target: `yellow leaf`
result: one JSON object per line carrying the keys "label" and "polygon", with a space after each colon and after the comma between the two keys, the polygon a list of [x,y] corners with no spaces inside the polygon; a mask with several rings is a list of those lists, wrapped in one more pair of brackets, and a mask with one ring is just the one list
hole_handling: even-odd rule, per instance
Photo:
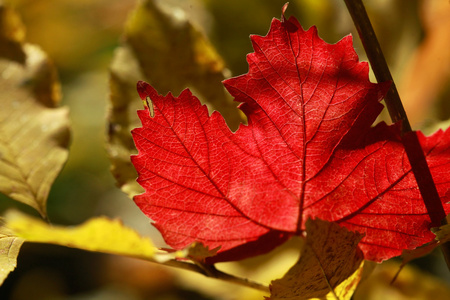
{"label": "yellow leaf", "polygon": [[319,298],[322,299],[340,299],[338,300],[350,299],[357,285],[360,280],[363,267],[363,254],[357,246],[363,235],[357,233],[351,232],[335,223],[323,221],[318,219],[314,220],[309,219],[306,224],[306,243],[302,251],[300,258],[296,264],[287,272],[283,278],[273,281],[271,287],[271,300],[288,299],[294,300]]}
{"label": "yellow leaf", "polygon": [[44,243],[54,244],[69,247],[90,251],[121,255],[151,260],[156,251],[149,238],[142,237],[135,231],[125,226],[118,220],[112,220],[105,217],[99,217],[91,219],[80,225],[74,227],[54,226],[46,223],[39,219],[27,216],[21,213],[13,212],[6,215],[6,227],[10,229],[15,235],[23,239],[27,242]]}
{"label": "yellow leaf", "polygon": [[[11,198],[35,208],[46,219],[46,204],[51,185],[67,159],[69,139],[68,110],[64,108],[56,108],[60,98],[60,88],[54,66],[40,49],[26,43],[21,48],[25,54],[26,64],[21,63],[11,60],[6,56],[0,60],[0,101],[1,105],[0,116],[0,191]],[[11,43],[3,46],[11,45],[11,51],[16,51],[17,38],[12,35]],[[3,22],[1,26],[7,27],[14,25]],[[12,16],[9,20],[15,20]],[[2,28],[0,32],[6,30]],[[5,52],[0,50],[0,54]]]}
{"label": "yellow leaf", "polygon": [[130,133],[131,129],[141,126],[135,110],[144,108],[136,91],[136,84],[138,80],[144,80],[150,83],[162,93],[170,91],[176,94],[188,87],[194,90],[196,94],[214,108],[222,113],[231,127],[235,129],[242,120],[230,95],[227,94],[221,82],[225,77],[226,70],[222,59],[204,35],[187,20],[183,16],[183,11],[175,8],[167,12],[163,12],[155,2],[147,0],[139,3],[135,10],[131,13],[126,25],[124,35],[124,43],[116,51],[110,70],[110,98],[111,106],[108,118],[109,126],[107,148],[112,167],[112,172],[118,184],[125,193],[132,197],[144,191],[136,182],[137,174],[130,161],[130,155],[137,153]]}
{"label": "yellow leaf", "polygon": [[0,285],[2,285],[4,281],[10,272],[14,270],[17,265],[17,257],[19,253],[20,248],[24,241],[24,240],[13,235],[9,230],[4,227],[0,227]]}

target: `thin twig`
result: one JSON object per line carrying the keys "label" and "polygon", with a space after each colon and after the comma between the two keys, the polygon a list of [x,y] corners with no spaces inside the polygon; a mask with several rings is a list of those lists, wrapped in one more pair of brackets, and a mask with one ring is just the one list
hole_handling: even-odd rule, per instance
{"label": "thin twig", "polygon": [[203,275],[207,277],[229,282],[240,285],[259,290],[265,292],[269,293],[270,291],[268,286],[249,280],[245,278],[238,277],[218,270],[211,266],[207,272],[199,266],[195,264],[187,262],[175,260],[171,260],[164,262],[160,263],[160,264],[181,269],[192,271]]}
{"label": "thin twig", "polygon": [[[413,173],[415,177],[429,216],[431,220],[432,226],[436,227],[447,223],[445,211],[442,204],[417,135],[412,130],[394,82],[379,44],[363,4],[361,0],[344,0],[352,18],[372,67],[372,69],[378,82],[392,81],[391,86],[384,99],[391,118],[393,122],[401,122],[402,139],[408,159],[409,159]],[[450,270],[450,243],[444,243],[441,246],[447,265]]]}

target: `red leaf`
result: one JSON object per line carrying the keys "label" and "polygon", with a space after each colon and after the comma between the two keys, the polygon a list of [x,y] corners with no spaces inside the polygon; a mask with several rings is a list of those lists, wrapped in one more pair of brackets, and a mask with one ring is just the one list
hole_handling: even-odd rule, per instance
{"label": "red leaf", "polygon": [[[186,89],[179,97],[159,95],[148,83],[138,82],[138,91],[142,99],[151,98],[155,116],[150,116],[148,110],[137,111],[143,126],[132,131],[139,154],[131,157],[139,175],[138,181],[147,191],[133,198],[143,212],[153,220],[171,248],[180,249],[198,241],[211,249],[221,246],[217,255],[208,262],[240,259],[269,251],[293,235],[302,234],[307,217],[334,221],[351,230],[366,234],[360,245],[367,259],[379,261],[401,254],[403,249],[411,249],[430,241],[434,236],[428,229],[430,221],[399,137],[398,127],[380,124],[374,128],[370,127],[382,108],[380,102],[390,83],[374,84],[368,81],[368,63],[361,63],[353,49],[350,35],[333,46],[318,38],[315,26],[305,32],[293,17],[288,20],[274,20],[266,37],[251,36],[255,52],[247,56],[249,73],[225,81],[224,85],[237,101],[242,102],[240,109],[248,116],[248,125],[242,125],[233,134],[218,111],[208,115],[207,109]],[[448,202],[450,194],[450,180],[447,175],[450,162],[450,130],[428,137],[418,134],[442,200]]]}

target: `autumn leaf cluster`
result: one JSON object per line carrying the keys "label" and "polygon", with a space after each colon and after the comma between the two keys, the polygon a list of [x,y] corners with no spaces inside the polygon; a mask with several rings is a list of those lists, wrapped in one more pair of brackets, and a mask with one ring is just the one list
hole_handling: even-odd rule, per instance
{"label": "autumn leaf cluster", "polygon": [[[168,247],[158,250],[149,239],[140,235],[117,219],[95,217],[76,227],[57,226],[50,223],[47,211],[47,202],[50,189],[68,158],[71,135],[68,108],[59,106],[61,94],[55,66],[41,49],[26,42],[24,27],[15,12],[1,4],[0,65],[1,108],[0,115],[0,191],[12,199],[36,209],[42,220],[14,211],[5,214],[0,236],[2,269],[0,273],[2,282],[16,266],[17,257],[24,242],[53,244],[128,257],[190,270],[208,276],[249,286],[262,291],[271,299],[350,299],[373,267],[372,261],[378,263],[403,254],[404,263],[429,252],[450,238],[447,227],[431,232],[432,223],[417,184],[406,150],[400,124],[375,123],[383,107],[381,102],[392,82],[372,83],[369,79],[369,64],[359,61],[350,35],[330,45],[320,38],[315,27],[304,30],[296,18],[285,16],[286,5],[280,19],[274,19],[266,36],[251,35],[253,52],[247,55],[248,73],[227,79],[225,63],[205,36],[192,24],[160,9],[153,1],[142,1],[129,17],[124,30],[123,45],[116,50],[110,69],[110,110],[108,114],[107,149],[112,171],[118,186],[130,197],[160,232]],[[265,285],[220,271],[217,263],[242,260],[268,253],[276,256],[278,249],[297,242],[295,248],[299,255],[288,263],[284,273],[266,279]],[[420,142],[446,215],[450,212],[449,200],[450,130],[439,130],[428,137],[419,131],[410,133]],[[158,91],[177,91],[162,96]]]}

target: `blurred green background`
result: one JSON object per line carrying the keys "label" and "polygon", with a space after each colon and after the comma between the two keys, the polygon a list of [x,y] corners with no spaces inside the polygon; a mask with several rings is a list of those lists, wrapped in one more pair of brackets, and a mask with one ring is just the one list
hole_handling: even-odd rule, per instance
{"label": "blurred green background", "polygon": [[[110,164],[105,151],[105,130],[108,101],[108,71],[115,49],[120,45],[122,29],[129,13],[136,5],[136,1],[120,0],[9,0],[4,2],[16,9],[27,29],[27,41],[40,46],[54,61],[59,71],[63,95],[62,105],[69,106],[72,125],[72,140],[68,162],[52,188],[48,202],[49,218],[56,224],[76,225],[95,215],[106,215],[123,219],[124,223],[145,234],[151,235],[157,245],[163,245],[163,241],[131,200],[115,186],[115,182],[109,171]],[[229,295],[203,294],[183,285],[178,276],[169,269],[130,260],[52,246],[25,244],[19,257],[18,268],[0,289],[0,299],[239,299]],[[450,69],[450,38],[450,3],[445,0],[372,0],[365,3],[414,128],[430,132],[430,128],[450,118],[450,90],[449,85]],[[266,35],[272,18],[279,18],[285,0],[161,0],[156,2],[168,13],[183,14],[208,37],[224,60],[231,75],[237,75],[247,72],[246,54],[252,52],[249,34]],[[286,15],[295,15],[306,29],[315,24],[322,38],[331,44],[350,33],[354,34],[355,49],[364,61],[365,55],[343,1],[337,0],[291,0]],[[436,252],[429,257],[415,263],[449,283],[450,279],[440,253]],[[13,206],[35,215],[31,209],[0,195],[0,207],[3,211]],[[205,279],[198,277],[200,283]]]}

